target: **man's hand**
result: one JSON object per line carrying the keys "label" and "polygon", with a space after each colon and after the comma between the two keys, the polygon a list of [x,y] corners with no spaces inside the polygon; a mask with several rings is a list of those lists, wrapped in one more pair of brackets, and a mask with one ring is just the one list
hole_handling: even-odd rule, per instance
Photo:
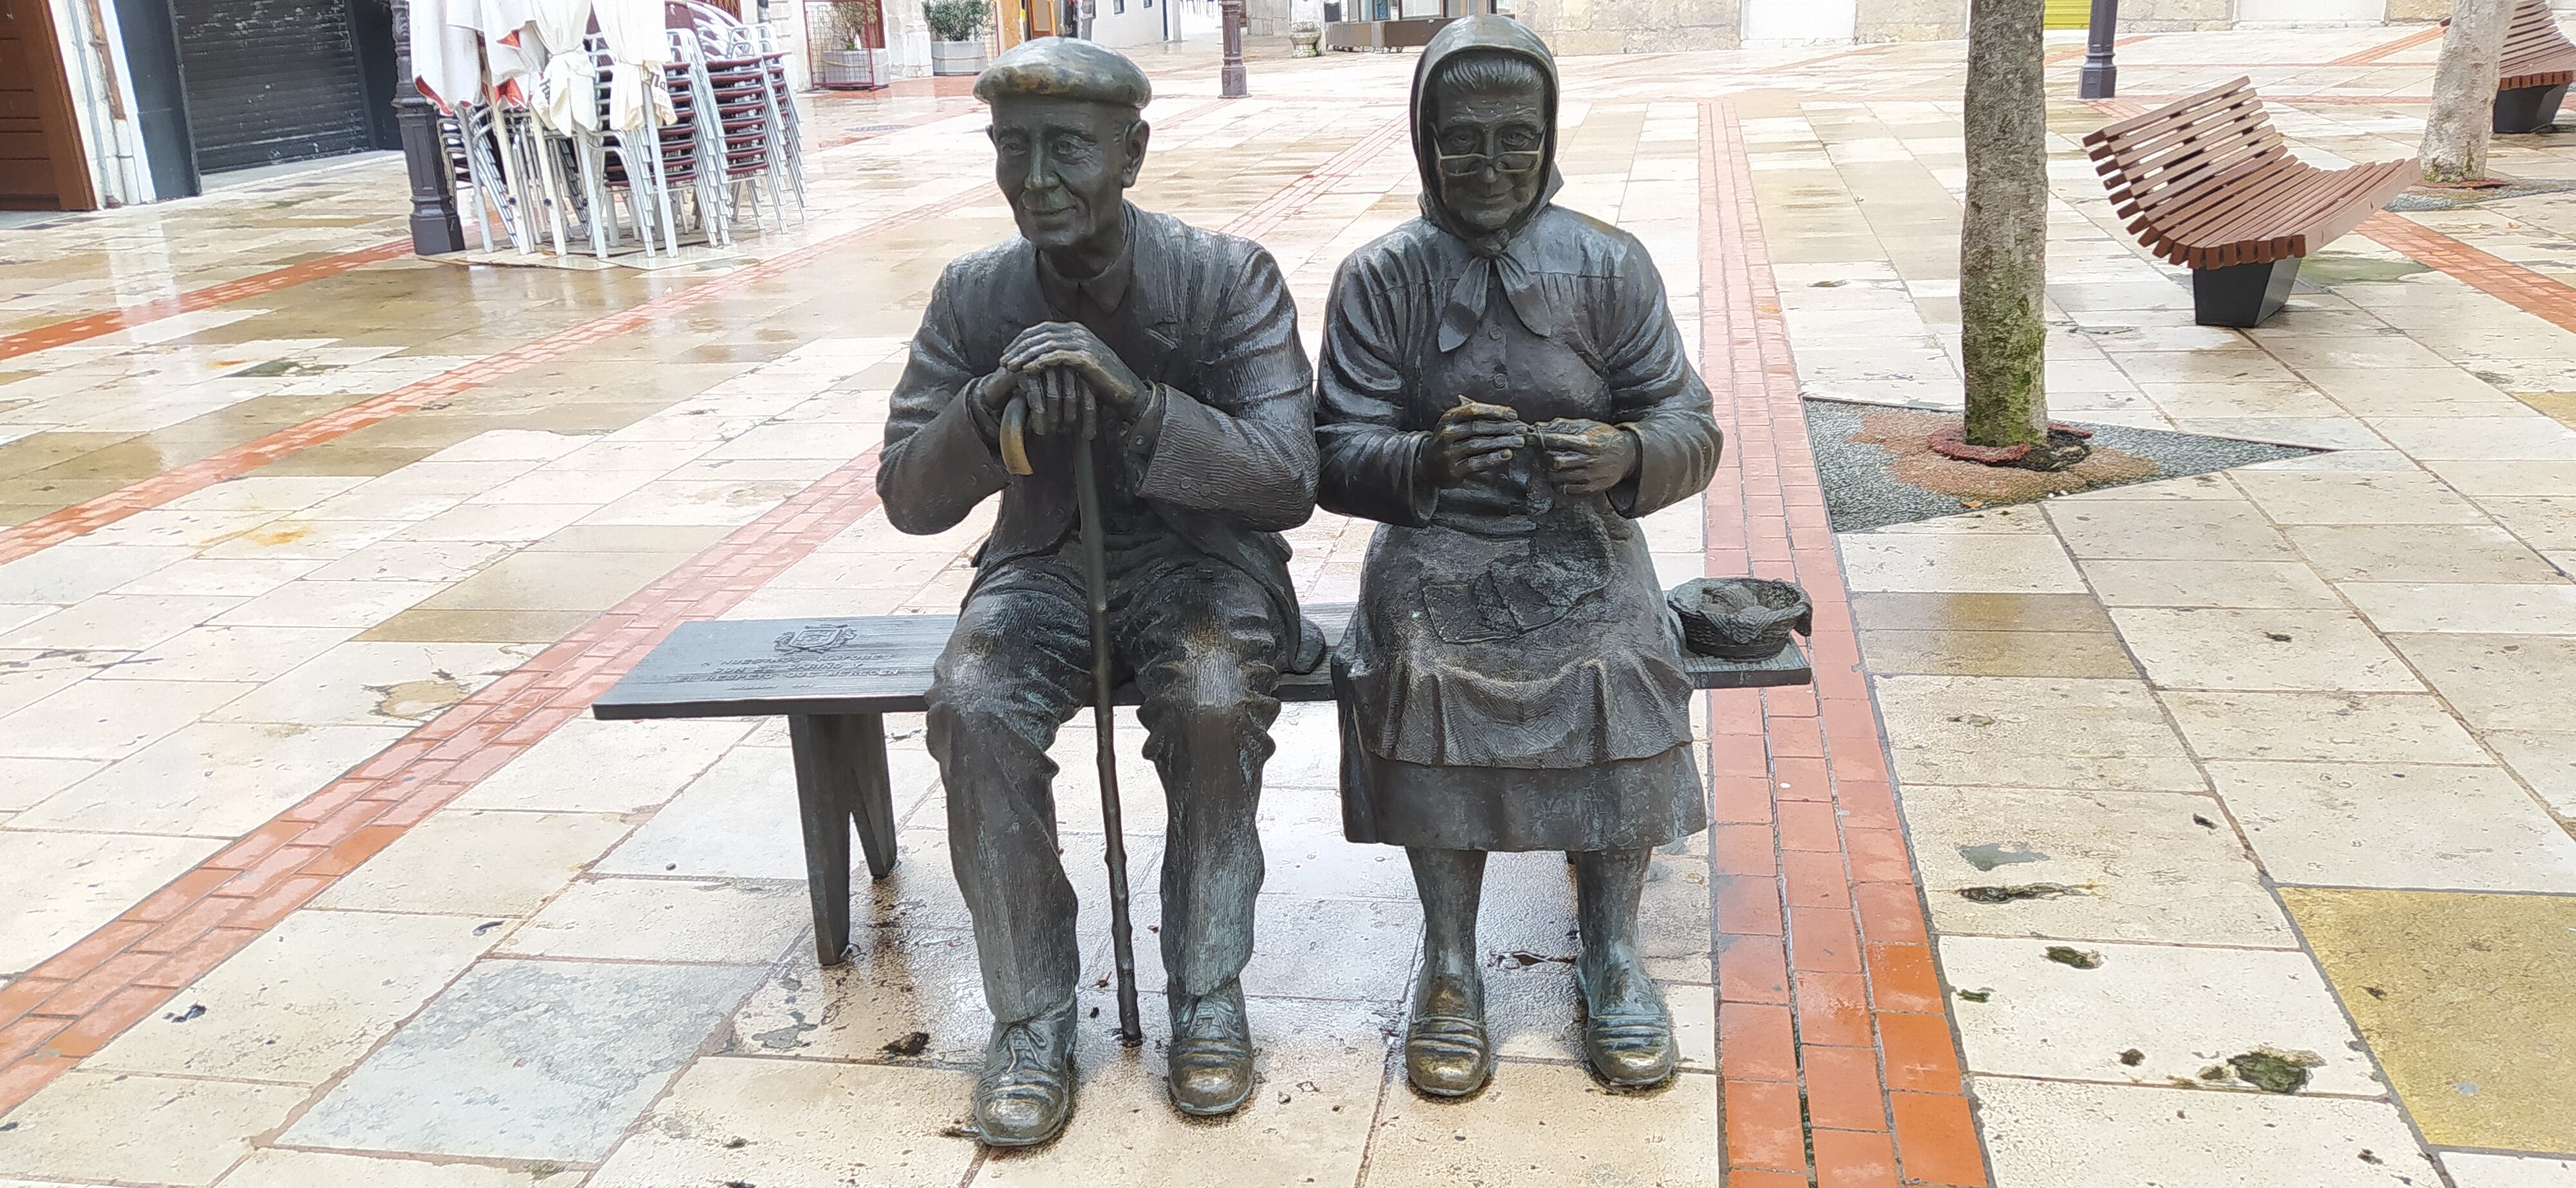
{"label": "man's hand", "polygon": [[1148,385],[1089,329],[1070,321],[1038,324],[1021,333],[1002,354],[1002,369],[1039,382],[1021,385],[1029,396],[1029,427],[1034,433],[1075,432],[1096,428],[1097,411],[1102,408],[1121,420],[1133,420],[1141,410],[1148,394]]}
{"label": "man's hand", "polygon": [[1509,463],[1513,449],[1523,442],[1528,428],[1518,420],[1517,412],[1511,407],[1463,401],[1443,414],[1426,447],[1425,460],[1430,481],[1439,488],[1456,487],[1474,476]]}
{"label": "man's hand", "polygon": [[1603,422],[1560,418],[1537,427],[1541,445],[1547,452],[1559,490],[1576,495],[1594,495],[1612,488],[1630,476],[1638,465],[1638,441],[1630,431]]}

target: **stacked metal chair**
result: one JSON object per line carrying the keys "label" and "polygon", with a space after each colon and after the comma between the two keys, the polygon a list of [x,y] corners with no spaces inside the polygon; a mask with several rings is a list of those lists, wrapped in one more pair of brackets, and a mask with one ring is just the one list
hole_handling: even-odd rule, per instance
{"label": "stacked metal chair", "polygon": [[571,128],[552,128],[538,111],[560,111],[543,72],[524,77],[516,98],[457,105],[441,124],[458,185],[473,192],[468,209],[486,252],[494,248],[493,221],[517,252],[534,252],[543,233],[559,255],[579,241],[604,260],[631,226],[647,256],[679,250],[684,232],[711,245],[730,245],[737,224],[764,225],[762,202],[783,228],[791,195],[800,217],[805,207],[799,117],[775,32],[765,24],[745,26],[730,15],[694,0],[666,0],[665,23],[673,53],[657,74],[674,118],[661,123],[647,110],[644,127],[618,129],[612,119],[613,56],[595,24],[581,46],[592,67],[587,83],[597,119],[575,119]]}

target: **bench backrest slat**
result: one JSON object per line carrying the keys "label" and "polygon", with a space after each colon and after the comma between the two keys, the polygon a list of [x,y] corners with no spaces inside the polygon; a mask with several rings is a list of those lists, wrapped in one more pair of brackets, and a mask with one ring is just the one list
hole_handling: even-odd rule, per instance
{"label": "bench backrest slat", "polygon": [[2393,162],[2328,171],[2299,162],[2269,118],[2248,77],[2241,77],[2150,112],[2114,123],[2085,137],[2083,142],[2128,230],[2159,257],[2200,269],[2266,262],[2305,254],[2352,227],[2405,185],[2413,163]]}
{"label": "bench backrest slat", "polygon": [[2560,29],[2547,0],[2524,0],[2515,7],[2500,58],[2500,89],[2536,86],[2551,86],[2576,80],[2576,42],[2571,42]]}

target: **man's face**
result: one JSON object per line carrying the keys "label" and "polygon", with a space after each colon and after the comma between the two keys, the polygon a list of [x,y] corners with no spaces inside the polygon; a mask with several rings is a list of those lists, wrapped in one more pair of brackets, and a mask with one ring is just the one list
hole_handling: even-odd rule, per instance
{"label": "man's face", "polygon": [[1011,205],[1021,234],[1041,249],[1063,251],[1108,232],[1120,217],[1122,192],[1136,180],[1145,153],[1148,131],[1132,109],[1110,104],[1015,96],[996,103],[989,135],[997,151],[996,182]]}

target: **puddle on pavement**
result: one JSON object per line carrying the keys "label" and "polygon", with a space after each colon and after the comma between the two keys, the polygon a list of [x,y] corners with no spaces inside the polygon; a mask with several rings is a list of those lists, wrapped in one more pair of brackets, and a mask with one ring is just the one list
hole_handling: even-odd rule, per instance
{"label": "puddle on pavement", "polygon": [[374,711],[381,716],[415,720],[424,719],[463,700],[467,690],[449,674],[440,671],[431,678],[406,682],[390,686],[368,686],[382,695]]}
{"label": "puddle on pavement", "polygon": [[2431,267],[2408,260],[2390,260],[2364,256],[2321,253],[2307,256],[2300,265],[2299,279],[2323,287],[2354,283],[2391,283],[2408,276],[2432,271]]}
{"label": "puddle on pavement", "polygon": [[2048,859],[2049,855],[2017,845],[2005,845],[1998,842],[1959,846],[1960,855],[1980,872],[1991,871],[2000,865],[2040,862]]}

